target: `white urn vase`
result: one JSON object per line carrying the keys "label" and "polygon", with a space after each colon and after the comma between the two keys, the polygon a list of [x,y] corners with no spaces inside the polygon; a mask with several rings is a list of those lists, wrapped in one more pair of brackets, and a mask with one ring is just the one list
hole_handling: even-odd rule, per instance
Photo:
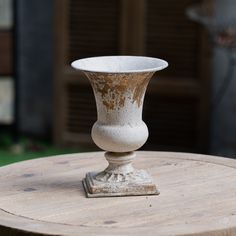
{"label": "white urn vase", "polygon": [[92,128],[92,139],[98,147],[106,151],[105,157],[109,164],[105,170],[100,172],[91,172],[87,173],[83,183],[88,197],[118,196],[137,195],[151,195],[159,193],[157,186],[149,175],[145,170],[137,170],[133,168],[132,163],[135,156],[134,151],[140,148],[146,141],[148,137],[148,129],[142,118],[143,101],[146,89],[149,82],[154,73],[167,67],[168,63],[163,60],[149,57],[131,56],[106,56],[102,57],[96,57],[77,60],[71,64],[75,69],[83,71],[88,78],[92,86],[95,97],[97,109],[97,120]]}

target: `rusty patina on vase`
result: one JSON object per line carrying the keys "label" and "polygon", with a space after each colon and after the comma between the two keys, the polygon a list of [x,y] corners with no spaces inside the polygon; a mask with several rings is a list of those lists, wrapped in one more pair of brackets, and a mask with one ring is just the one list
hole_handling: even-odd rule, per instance
{"label": "rusty patina on vase", "polygon": [[[94,90],[95,96],[98,94],[101,96],[103,104],[109,110],[119,109],[125,105],[125,99],[131,99],[133,103],[137,103],[139,108],[143,104],[143,97],[150,79],[153,76],[154,72],[136,73],[129,74],[129,73],[110,74],[104,73],[100,73],[86,72],[85,74],[87,75]],[[127,97],[127,93],[131,94]]]}

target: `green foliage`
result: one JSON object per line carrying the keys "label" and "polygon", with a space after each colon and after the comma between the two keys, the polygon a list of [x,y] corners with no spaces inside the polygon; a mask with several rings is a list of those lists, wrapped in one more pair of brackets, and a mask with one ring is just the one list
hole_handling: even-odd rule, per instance
{"label": "green foliage", "polygon": [[19,144],[13,144],[13,142],[10,135],[6,134],[1,134],[0,137],[0,166],[1,166],[16,162],[26,160],[42,157],[64,154],[79,152],[86,151],[82,149],[63,148],[65,149],[56,148],[49,143],[48,143],[27,138],[21,138]]}
{"label": "green foliage", "polygon": [[23,153],[17,154],[13,153],[10,151],[4,150],[0,150],[0,166],[6,165],[12,163],[36,158],[49,156],[54,155],[58,155],[62,154],[73,153],[73,151],[72,150],[62,149],[57,149],[52,147],[48,147],[48,148],[42,151],[35,152],[31,152],[25,151]]}
{"label": "green foliage", "polygon": [[9,134],[5,133],[1,133],[3,134],[0,134],[0,148],[5,148],[9,147],[12,143],[12,140]]}

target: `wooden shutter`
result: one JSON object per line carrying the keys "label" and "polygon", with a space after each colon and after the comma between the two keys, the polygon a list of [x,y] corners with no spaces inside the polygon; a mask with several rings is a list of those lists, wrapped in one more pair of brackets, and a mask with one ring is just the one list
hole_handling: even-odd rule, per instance
{"label": "wooden shutter", "polygon": [[56,1],[57,9],[62,10],[57,15],[56,26],[57,46],[56,54],[55,81],[56,99],[55,103],[57,114],[55,121],[55,143],[65,145],[73,143],[80,145],[88,144],[95,148],[90,136],[90,130],[96,118],[95,100],[90,85],[84,75],[71,69],[69,63],[74,59],[92,56],[126,54],[151,56],[166,59],[170,65],[167,70],[156,74],[149,85],[145,101],[143,117],[149,128],[150,136],[144,148],[149,149],[158,149],[198,151],[204,152],[207,147],[207,130],[209,95],[209,58],[205,34],[201,28],[187,19],[185,13],[186,7],[200,1],[194,0],[98,0],[64,0]]}

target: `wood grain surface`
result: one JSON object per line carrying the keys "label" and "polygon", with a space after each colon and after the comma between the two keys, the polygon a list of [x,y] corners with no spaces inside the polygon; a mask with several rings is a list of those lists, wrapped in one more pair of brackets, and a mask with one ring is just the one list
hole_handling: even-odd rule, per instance
{"label": "wood grain surface", "polygon": [[14,164],[0,168],[0,235],[64,235],[68,236],[89,235],[155,235],[162,236],[166,235],[223,236],[236,236],[236,160],[196,154],[159,152],[137,152],[137,157],[133,164],[138,168],[147,169],[158,185],[161,193],[157,196],[148,196],[101,198],[86,198],[81,182],[86,172],[103,170],[107,164],[102,152],[93,152],[58,156],[27,161]]}

